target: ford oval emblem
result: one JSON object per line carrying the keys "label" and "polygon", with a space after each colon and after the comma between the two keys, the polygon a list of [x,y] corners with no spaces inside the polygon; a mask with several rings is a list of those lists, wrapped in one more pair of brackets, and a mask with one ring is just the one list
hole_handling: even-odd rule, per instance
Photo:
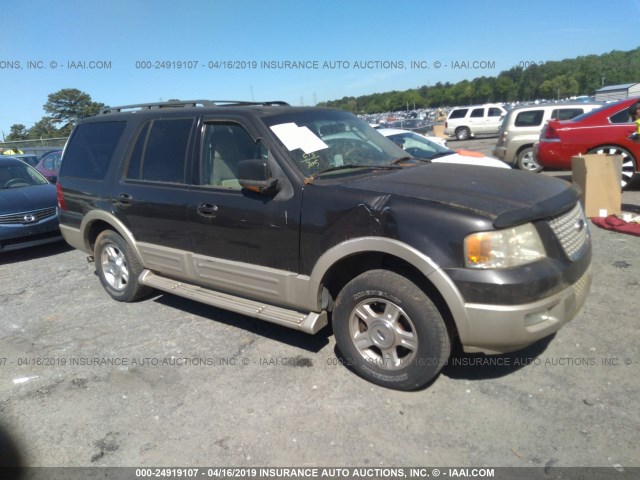
{"label": "ford oval emblem", "polygon": [[582,232],[582,229],[583,231],[585,227],[585,223],[583,219],[578,219],[575,224],[575,228],[577,232]]}
{"label": "ford oval emblem", "polygon": [[24,215],[23,219],[25,223],[31,223],[35,221],[37,221],[36,220],[35,216],[31,214],[26,214],[28,215]]}

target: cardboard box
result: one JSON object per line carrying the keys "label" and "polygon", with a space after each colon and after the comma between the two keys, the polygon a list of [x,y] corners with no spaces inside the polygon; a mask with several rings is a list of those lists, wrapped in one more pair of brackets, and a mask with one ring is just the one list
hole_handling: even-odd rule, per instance
{"label": "cardboard box", "polygon": [[598,154],[588,154],[590,155],[576,156],[572,157],[572,182],[582,190],[581,201],[587,217],[605,217],[609,215],[621,213],[621,183],[622,157],[618,155]]}

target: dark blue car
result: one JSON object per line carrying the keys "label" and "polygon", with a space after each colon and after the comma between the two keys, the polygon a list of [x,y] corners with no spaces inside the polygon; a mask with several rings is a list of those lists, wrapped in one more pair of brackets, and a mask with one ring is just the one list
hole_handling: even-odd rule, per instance
{"label": "dark blue car", "polygon": [[56,187],[33,168],[20,160],[12,158],[0,158],[0,252],[18,249],[57,241],[62,239],[58,223]]}

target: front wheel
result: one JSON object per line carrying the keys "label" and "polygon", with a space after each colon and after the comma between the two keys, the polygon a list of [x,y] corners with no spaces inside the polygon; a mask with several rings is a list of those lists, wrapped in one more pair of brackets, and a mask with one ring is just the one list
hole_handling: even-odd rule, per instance
{"label": "front wheel", "polygon": [[621,187],[624,191],[630,184],[633,177],[637,170],[637,165],[636,160],[630,152],[624,148],[613,145],[606,145],[592,149],[586,153],[591,154],[601,154],[620,155],[622,159]]}
{"label": "front wheel", "polygon": [[111,230],[105,230],[97,237],[94,250],[94,255],[97,274],[103,287],[113,299],[123,302],[131,302],[148,294],[151,289],[140,284],[138,278],[143,269],[135,253],[126,241],[117,233]]}
{"label": "front wheel", "polygon": [[425,386],[437,376],[450,355],[450,340],[445,323],[437,307],[421,289],[405,277],[387,270],[373,270],[357,276],[343,288],[337,298],[332,318],[333,329],[338,348],[348,364],[361,376],[371,382],[389,388],[400,390],[414,390]]}

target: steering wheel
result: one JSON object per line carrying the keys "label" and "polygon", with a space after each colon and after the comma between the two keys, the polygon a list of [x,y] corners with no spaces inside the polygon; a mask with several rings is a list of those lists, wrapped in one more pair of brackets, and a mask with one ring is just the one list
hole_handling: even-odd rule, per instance
{"label": "steering wheel", "polygon": [[13,178],[9,180],[3,185],[3,188],[10,188],[19,184],[26,186],[30,185],[27,182],[22,179],[18,178]]}

